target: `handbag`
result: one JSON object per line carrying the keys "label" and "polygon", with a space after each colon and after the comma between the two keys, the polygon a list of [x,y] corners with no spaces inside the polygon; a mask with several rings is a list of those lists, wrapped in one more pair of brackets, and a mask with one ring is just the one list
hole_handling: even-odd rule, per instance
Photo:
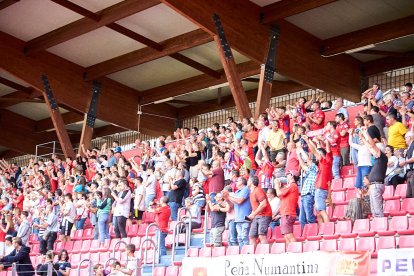
{"label": "handbag", "polygon": [[77,215],[75,216],[75,220],[80,220],[84,214],[86,209],[86,207],[85,207],[82,213],[83,214]]}

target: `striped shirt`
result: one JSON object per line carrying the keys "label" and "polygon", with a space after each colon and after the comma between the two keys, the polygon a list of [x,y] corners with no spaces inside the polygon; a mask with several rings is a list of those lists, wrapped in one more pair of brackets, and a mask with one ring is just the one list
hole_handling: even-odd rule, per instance
{"label": "striped shirt", "polygon": [[305,195],[309,194],[314,195],[315,193],[315,184],[318,172],[318,167],[312,161],[312,164],[308,169],[305,173],[304,171],[302,183],[301,195]]}

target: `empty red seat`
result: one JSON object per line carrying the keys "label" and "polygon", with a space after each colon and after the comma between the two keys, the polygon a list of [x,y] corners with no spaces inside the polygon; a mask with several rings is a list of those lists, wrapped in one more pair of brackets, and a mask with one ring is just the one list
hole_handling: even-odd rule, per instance
{"label": "empty red seat", "polygon": [[[335,229],[335,227],[334,222],[324,222],[326,223],[322,223],[319,228],[319,235],[320,235],[325,239],[334,239],[339,237],[334,235]],[[308,237],[309,240],[317,240],[317,238],[312,237],[312,239],[311,239]]]}
{"label": "empty red seat", "polygon": [[395,216],[394,218],[393,216],[389,224],[389,230],[394,232],[394,234],[397,233],[400,235],[414,234],[414,229],[408,229],[409,227],[409,222],[407,217],[405,216]]}
{"label": "empty red seat", "polygon": [[72,251],[71,253],[76,254],[76,253],[80,253],[82,248],[82,240],[76,240],[78,241],[74,241]]}
{"label": "empty red seat", "polygon": [[40,244],[39,243],[31,245],[30,256],[36,256],[40,254]]}
{"label": "empty red seat", "polygon": [[199,249],[195,247],[189,247],[187,251],[187,256],[190,257],[198,257],[199,253]]}
{"label": "empty red seat", "polygon": [[370,251],[371,253],[375,252],[376,247],[375,244],[375,237],[360,237],[357,243],[356,250],[361,251]]}
{"label": "empty red seat", "polygon": [[55,242],[54,247],[54,252],[60,252],[64,247],[64,242]]}
{"label": "empty red seat", "polygon": [[379,235],[382,236],[394,235],[395,233],[395,231],[389,230],[388,227],[388,218],[386,217],[376,217],[371,221],[370,230],[371,232],[374,231]]}
{"label": "empty red seat", "polygon": [[84,229],[82,235],[81,239],[84,240],[88,240],[93,239],[94,231],[94,229],[92,228],[87,228],[89,229]]}
{"label": "empty red seat", "polygon": [[408,214],[414,215],[414,198],[404,198],[401,205],[401,211],[405,213],[406,214],[410,213]]}
{"label": "empty red seat", "polygon": [[157,266],[159,267],[155,267],[152,275],[155,276],[165,276],[166,267],[162,266]]}
{"label": "empty red seat", "polygon": [[221,247],[216,247],[212,248],[212,255],[210,256],[215,257],[225,256],[226,248],[223,246],[219,246]]}
{"label": "empty red seat", "polygon": [[320,250],[323,251],[336,251],[337,249],[337,241],[336,239],[332,239],[330,240],[322,240],[320,244]]}
{"label": "empty red seat", "polygon": [[378,242],[376,247],[376,251],[378,251],[381,249],[389,249],[396,248],[395,236],[382,236],[380,238],[379,236]]}
{"label": "empty red seat", "polygon": [[69,252],[71,252],[73,248],[74,242],[72,241],[67,241],[63,243],[63,248],[61,249],[64,249],[68,251]]}
{"label": "empty red seat", "polygon": [[[85,253],[90,252],[92,240],[84,240],[83,242],[82,240],[82,245],[80,250],[79,253]],[[99,244],[98,245],[99,247]]]}
{"label": "empty red seat", "polygon": [[393,200],[389,200],[385,201],[384,208],[384,214],[387,215],[398,213],[400,212],[401,208],[400,200],[399,199],[395,199]]}
{"label": "empty red seat", "polygon": [[314,223],[310,224],[305,224],[305,226],[303,230],[302,237],[306,238],[307,239],[309,235],[309,237],[313,237],[318,235],[318,225],[317,223]]}
{"label": "empty red seat", "polygon": [[331,185],[331,190],[334,191],[342,191],[344,190],[343,186],[343,182],[342,179],[333,179]]}
{"label": "empty red seat", "polygon": [[176,276],[180,275],[180,267],[176,266],[168,266],[165,273],[165,276]]}
{"label": "empty red seat", "polygon": [[255,254],[269,254],[270,250],[270,245],[268,244],[257,244],[255,251]]}
{"label": "empty red seat", "polygon": [[348,165],[350,166],[343,166],[341,169],[341,176],[345,178],[345,179],[349,178],[355,174],[353,165]]}
{"label": "empty red seat", "polygon": [[332,203],[335,205],[341,205],[346,204],[345,195],[345,191],[335,191],[331,193]]}
{"label": "empty red seat", "polygon": [[350,200],[357,197],[357,189],[348,189],[346,192],[346,201],[348,204]]}
{"label": "empty red seat", "polygon": [[406,198],[407,184],[400,184],[396,187],[394,195],[397,197],[402,198]]}
{"label": "empty red seat", "polygon": [[[82,250],[81,248],[81,253],[84,253],[89,252],[94,253],[99,251],[100,244],[100,240],[95,240],[89,241],[91,240],[85,240],[84,242],[83,240]],[[89,247],[88,245],[89,242]]]}
{"label": "empty red seat", "polygon": [[343,182],[343,188],[350,189],[355,188],[356,177],[346,177]]}
{"label": "empty red seat", "polygon": [[340,236],[345,235],[345,236],[351,234],[352,230],[352,224],[350,220],[345,220],[343,221],[338,221],[335,226],[335,234]]}
{"label": "empty red seat", "polygon": [[285,240],[282,234],[279,226],[276,226],[273,231],[272,238],[273,242],[285,242]]}
{"label": "empty red seat", "polygon": [[38,236],[34,234],[30,234],[29,239],[29,244],[32,244],[39,243],[39,241]]}
{"label": "empty red seat", "polygon": [[240,254],[240,250],[239,246],[228,246],[226,250],[226,255],[238,255]]}
{"label": "empty red seat", "polygon": [[286,251],[289,252],[298,253],[302,253],[302,242],[298,242],[298,241],[296,242],[290,242],[287,246]]}
{"label": "empty red seat", "polygon": [[356,235],[363,236],[375,236],[375,231],[370,231],[370,223],[369,219],[356,219],[354,223],[352,233],[352,234],[348,236],[352,237],[351,236],[355,237]]}
{"label": "empty red seat", "polygon": [[199,257],[211,257],[212,255],[212,248],[210,247],[204,247],[200,249],[199,252]]}
{"label": "empty red seat", "polygon": [[305,239],[306,238],[302,237],[302,228],[300,224],[294,224],[293,227],[293,234],[296,239],[296,241],[304,241]]}
{"label": "empty red seat", "polygon": [[286,251],[286,244],[284,243],[273,243],[271,247],[270,252],[272,254],[276,254],[285,253]]}
{"label": "empty red seat", "polygon": [[132,237],[131,239],[131,243],[135,245],[137,251],[138,250],[139,250],[141,242],[141,237],[135,236],[137,237]]}
{"label": "empty red seat", "polygon": [[338,243],[338,250],[343,251],[355,251],[355,247],[356,247],[355,243],[355,239],[353,238],[342,238]]}
{"label": "empty red seat", "polygon": [[303,252],[315,251],[319,250],[319,241],[317,240],[310,240],[306,241],[303,245]]}
{"label": "empty red seat", "polygon": [[347,205],[336,205],[334,208],[333,214],[332,217],[333,220],[343,219],[344,218],[346,213]]}
{"label": "empty red seat", "polygon": [[[107,261],[110,257],[111,252],[101,252],[100,251],[99,256],[101,262],[106,262],[106,259]],[[116,254],[115,257],[120,260],[121,259],[119,255],[119,258]]]}
{"label": "empty red seat", "polygon": [[144,212],[143,217],[143,223],[148,224],[155,222],[155,213],[151,212]]}
{"label": "empty red seat", "polygon": [[146,224],[140,224],[138,228],[138,232],[137,235],[141,237],[144,237],[146,234],[146,229],[148,225]]}
{"label": "empty red seat", "polygon": [[138,231],[139,225],[137,224],[134,224],[130,225],[127,232],[127,236],[130,237],[134,237],[138,235]]}
{"label": "empty red seat", "polygon": [[98,248],[99,252],[109,252],[110,244],[111,240],[110,239],[106,239],[103,246],[101,246]]}
{"label": "empty red seat", "polygon": [[389,186],[385,186],[385,189],[383,195],[384,200],[390,200],[400,198],[398,197],[394,197],[394,187],[391,185],[387,185]]}
{"label": "empty red seat", "polygon": [[400,236],[398,242],[399,249],[400,248],[414,248],[414,235],[408,235],[406,236]]}
{"label": "empty red seat", "polygon": [[244,245],[241,249],[240,255],[241,254],[254,254],[255,250],[254,245],[250,245],[250,244],[248,245]]}
{"label": "empty red seat", "polygon": [[[100,258],[99,260],[100,255],[99,255],[100,253],[98,252],[94,252],[96,253],[91,253],[90,255],[90,259],[92,262],[97,264],[98,262],[99,264]],[[107,260],[103,260],[101,261],[105,261]]]}
{"label": "empty red seat", "polygon": [[83,231],[85,230],[81,229],[79,230],[77,230],[73,232],[73,239],[74,241],[78,240],[82,240],[83,235]]}

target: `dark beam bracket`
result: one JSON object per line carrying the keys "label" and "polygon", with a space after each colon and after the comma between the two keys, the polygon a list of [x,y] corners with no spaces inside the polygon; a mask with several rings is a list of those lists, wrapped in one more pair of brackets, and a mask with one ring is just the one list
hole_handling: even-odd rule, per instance
{"label": "dark beam bracket", "polygon": [[270,30],[270,39],[268,50],[267,58],[265,64],[265,73],[264,77],[265,81],[271,83],[273,82],[274,74],[276,71],[276,56],[277,46],[279,41],[280,35],[280,29],[276,26],[272,26]]}
{"label": "dark beam bracket", "polygon": [[58,105],[53,95],[53,93],[50,86],[49,81],[46,75],[42,75],[41,78],[43,85],[45,89],[45,92],[47,96],[52,110],[56,110],[58,109]]}
{"label": "dark beam bracket", "polygon": [[224,33],[224,30],[219,17],[216,13],[215,15],[214,13],[213,18],[217,31],[220,42],[226,58],[228,59],[233,58],[233,55],[230,47]]}
{"label": "dark beam bracket", "polygon": [[93,81],[92,94],[91,100],[89,108],[87,115],[87,119],[86,122],[88,127],[93,128],[94,128],[96,118],[97,110],[97,105],[98,101],[101,91],[101,83],[97,82],[98,81]]}

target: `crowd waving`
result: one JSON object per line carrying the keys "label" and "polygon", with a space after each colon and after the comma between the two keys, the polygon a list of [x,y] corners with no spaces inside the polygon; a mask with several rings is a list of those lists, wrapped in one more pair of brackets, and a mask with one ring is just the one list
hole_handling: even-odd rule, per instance
{"label": "crowd waving", "polygon": [[[194,229],[202,227],[202,214],[209,214],[211,218],[210,241],[213,246],[222,246],[223,231],[228,228],[229,245],[268,243],[267,236],[268,228],[279,226],[287,244],[294,241],[293,226],[298,219],[303,228],[308,223],[321,223],[330,221],[327,209],[331,204],[331,183],[340,177],[341,167],[353,164],[356,174],[356,197],[350,201],[344,219],[356,220],[362,218],[383,216],[383,194],[386,186],[407,183],[407,198],[414,197],[414,94],[411,83],[407,83],[403,92],[391,91],[385,95],[377,83],[362,94],[363,109],[352,123],[340,97],[333,103],[317,99],[300,98],[293,106],[271,107],[257,118],[242,118],[239,122],[229,117],[226,124],[213,124],[210,128],[199,131],[198,127],[178,129],[170,136],[160,136],[155,143],[137,140],[134,148],[140,155],[126,159],[117,141],[110,147],[87,149],[81,146],[83,152],[74,159],[63,160],[55,156],[48,160],[32,160],[25,168],[0,160],[0,208],[1,212],[0,235],[0,270],[18,261],[20,275],[34,275],[35,269],[39,275],[46,275],[48,263],[52,263],[55,275],[70,275],[70,252],[63,250],[55,258],[53,250],[56,240],[69,241],[73,230],[93,226],[95,239],[103,245],[110,236],[109,229],[112,224],[117,239],[127,237],[127,223],[141,223],[144,213],[155,213],[156,221],[160,228],[160,254],[166,255],[165,239],[168,234],[170,221],[179,220],[178,210],[185,206],[192,212],[184,221]],[[102,264],[96,264],[95,275],[131,275],[136,268],[133,262],[120,263],[115,262],[110,272],[104,271]],[[32,267],[28,255],[30,251],[29,235],[37,235],[44,260],[36,268]],[[333,109],[336,113],[334,121],[325,121],[325,109]],[[127,248],[127,253],[134,257],[135,247],[131,243]]]}

